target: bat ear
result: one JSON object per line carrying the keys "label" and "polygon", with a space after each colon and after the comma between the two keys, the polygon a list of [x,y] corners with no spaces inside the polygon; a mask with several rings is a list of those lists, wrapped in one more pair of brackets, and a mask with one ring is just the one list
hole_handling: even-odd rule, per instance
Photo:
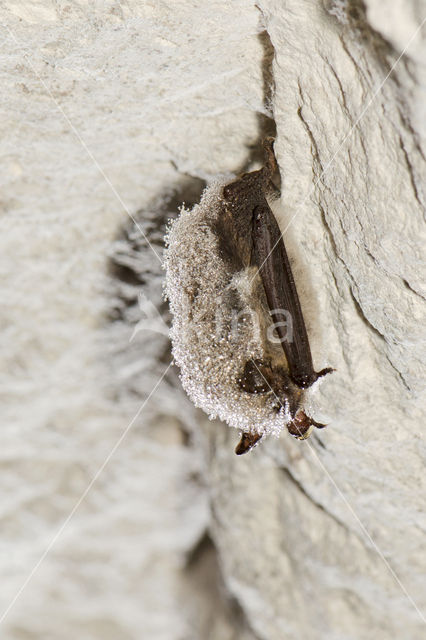
{"label": "bat ear", "polygon": [[327,426],[326,424],[318,423],[308,416],[300,409],[295,416],[292,421],[287,424],[287,428],[290,434],[298,439],[303,440],[308,438],[311,434],[314,427],[319,428],[323,428]]}
{"label": "bat ear", "polygon": [[252,449],[261,439],[263,436],[263,434],[242,433],[240,441],[236,447],[235,452],[238,456],[246,453]]}
{"label": "bat ear", "polygon": [[316,428],[320,429],[324,428],[328,426],[327,424],[319,423],[315,421],[311,418],[310,419],[311,421],[313,426]]}

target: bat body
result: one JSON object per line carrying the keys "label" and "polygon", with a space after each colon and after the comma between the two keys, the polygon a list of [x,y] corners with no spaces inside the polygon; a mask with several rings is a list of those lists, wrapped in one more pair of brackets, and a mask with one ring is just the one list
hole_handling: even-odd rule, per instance
{"label": "bat body", "polygon": [[244,175],[229,183],[224,180],[211,185],[204,193],[200,203],[190,211],[183,210],[169,230],[165,260],[166,275],[165,290],[173,315],[171,334],[174,358],[180,369],[183,386],[192,400],[212,417],[219,417],[242,431],[242,438],[236,450],[237,454],[246,453],[266,434],[278,435],[284,426],[297,438],[307,438],[314,426],[323,427],[304,413],[302,406],[304,390],[332,369],[314,372],[307,333],[292,273],[279,228],[267,200],[275,190],[271,180],[277,164],[272,149],[272,139],[265,142],[267,161],[262,169]]}

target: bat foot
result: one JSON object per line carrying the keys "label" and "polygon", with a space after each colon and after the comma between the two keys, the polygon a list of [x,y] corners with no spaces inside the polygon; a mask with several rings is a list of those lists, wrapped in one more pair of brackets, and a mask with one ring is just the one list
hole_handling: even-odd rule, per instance
{"label": "bat foot", "polygon": [[274,137],[266,137],[263,142],[263,146],[265,153],[265,163],[264,167],[269,177],[272,177],[275,172],[277,171],[278,167],[276,159],[274,152],[273,146],[275,139]]}

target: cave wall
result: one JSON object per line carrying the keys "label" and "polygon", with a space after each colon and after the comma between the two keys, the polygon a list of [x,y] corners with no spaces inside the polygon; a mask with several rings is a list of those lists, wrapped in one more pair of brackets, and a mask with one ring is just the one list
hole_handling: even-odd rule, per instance
{"label": "cave wall", "polygon": [[[6,2],[2,4],[2,233],[0,237],[2,348],[1,554],[0,627],[5,638],[158,639],[276,640],[284,638],[419,638],[425,625],[424,408],[424,279],[422,275],[425,157],[424,1],[388,2],[385,13],[379,0],[193,2]],[[315,365],[336,368],[309,396],[310,411],[330,426],[304,443],[281,434],[240,459],[232,453],[239,434],[194,409],[183,393],[171,359],[166,327],[171,320],[161,294],[163,234],[167,217],[176,215],[181,202],[196,203],[206,182],[218,174],[255,167],[263,135],[274,132],[283,190],[277,211],[306,316]]]}

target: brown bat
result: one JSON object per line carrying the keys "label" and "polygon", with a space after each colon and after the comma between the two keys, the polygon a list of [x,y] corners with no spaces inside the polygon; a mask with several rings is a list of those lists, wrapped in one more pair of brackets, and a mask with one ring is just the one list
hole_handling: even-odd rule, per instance
{"label": "brown bat", "polygon": [[266,433],[277,435],[285,425],[290,434],[300,439],[308,438],[313,427],[325,427],[306,415],[302,408],[304,390],[333,369],[314,370],[307,333],[292,272],[278,225],[268,203],[276,192],[272,177],[277,168],[271,138],[265,141],[266,161],[263,169],[244,174],[230,183],[217,183],[206,190],[200,203],[190,212],[183,210],[179,219],[172,224],[167,240],[165,289],[174,317],[171,335],[175,360],[180,367],[183,386],[195,403],[213,417],[218,416],[242,431],[242,437],[236,449],[238,455],[248,452]]}
{"label": "brown bat", "polygon": [[[234,218],[234,226],[244,216],[251,224],[251,261],[259,270],[265,293],[268,306],[287,360],[290,378],[295,385],[301,389],[308,388],[319,378],[333,371],[330,367],[314,372],[311,353],[305,324],[294,279],[280,229],[267,201],[267,194],[275,191],[275,186],[270,182],[277,168],[273,147],[273,139],[267,138],[264,143],[266,154],[266,164],[261,170],[243,175],[230,184],[224,187],[224,197]],[[299,409],[297,393],[291,393],[287,380],[288,374],[284,371],[274,371],[270,364],[262,363],[254,364],[255,368],[265,384],[257,388],[251,381],[253,369],[253,364],[250,364],[241,381],[243,388],[250,393],[266,392],[270,390],[276,393],[279,399],[283,397],[290,401],[290,413],[293,419],[287,423],[287,429],[293,435],[301,439],[308,437],[313,426],[320,428],[327,426],[316,422]],[[263,435],[243,433],[241,440],[236,449],[236,454],[242,454],[251,449]],[[283,330],[282,310],[286,310],[292,318],[293,333],[289,341],[288,332]],[[243,222],[244,232],[247,223]]]}

